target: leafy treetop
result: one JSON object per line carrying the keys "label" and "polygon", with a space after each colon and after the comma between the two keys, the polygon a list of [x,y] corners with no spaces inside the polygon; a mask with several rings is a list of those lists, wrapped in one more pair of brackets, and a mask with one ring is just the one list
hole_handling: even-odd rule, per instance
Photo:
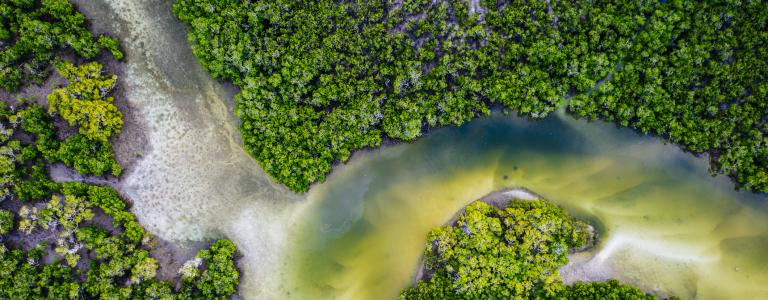
{"label": "leafy treetop", "polygon": [[15,91],[29,83],[41,84],[48,77],[51,65],[58,60],[57,53],[70,49],[76,54],[86,59],[93,59],[103,50],[108,50],[116,59],[122,59],[123,55],[116,40],[110,37],[102,35],[95,37],[87,30],[85,18],[68,0],[13,0],[0,2],[0,88],[9,91]]}
{"label": "leafy treetop", "polygon": [[47,97],[50,113],[56,112],[73,126],[78,126],[80,133],[93,140],[105,141],[112,136],[120,132],[123,124],[122,114],[113,103],[114,98],[108,95],[116,84],[117,76],[102,74],[102,64],[93,62],[78,66],[65,62],[57,65],[57,70],[69,83],[64,87],[53,90]]}
{"label": "leafy treetop", "polygon": [[613,281],[586,283],[578,283],[572,286],[563,285],[558,268],[568,263],[568,252],[592,243],[593,236],[585,223],[571,218],[562,208],[543,200],[513,200],[502,210],[479,201],[470,204],[452,225],[433,229],[428,235],[424,257],[424,274],[415,286],[403,289],[400,299],[580,299],[584,297],[614,299],[656,299],[651,295],[647,295],[639,289]]}
{"label": "leafy treetop", "polygon": [[709,152],[713,171],[731,176],[742,189],[768,192],[768,41],[768,3],[760,1],[719,0],[713,1],[572,1],[482,0],[472,5],[465,0],[333,1],[256,0],[252,1],[178,0],[173,9],[177,17],[190,26],[189,38],[194,54],[212,75],[232,82],[242,89],[235,99],[245,148],[269,174],[295,192],[306,192],[312,182],[322,182],[335,161],[345,161],[355,149],[379,146],[383,137],[408,141],[418,138],[427,127],[457,125],[488,113],[494,105],[538,120],[567,103],[568,110],[577,117],[599,118],[665,137],[694,153]]}

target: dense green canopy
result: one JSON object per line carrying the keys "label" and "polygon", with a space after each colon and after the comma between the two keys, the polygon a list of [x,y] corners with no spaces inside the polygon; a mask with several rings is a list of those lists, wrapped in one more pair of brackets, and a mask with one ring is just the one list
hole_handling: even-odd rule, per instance
{"label": "dense green canopy", "polygon": [[102,74],[102,64],[94,62],[78,66],[65,62],[58,65],[56,70],[68,81],[66,86],[53,90],[47,97],[50,113],[56,112],[72,126],[78,126],[80,133],[91,139],[105,141],[115,134],[119,133],[123,125],[122,114],[113,103],[113,97],[109,96],[117,81],[117,76]]}
{"label": "dense green canopy", "polygon": [[26,84],[33,83],[40,84],[48,77],[51,64],[58,59],[56,55],[63,54],[62,50],[73,50],[75,54],[86,59],[93,59],[104,49],[110,51],[115,58],[122,59],[123,55],[116,40],[103,35],[96,38],[87,30],[85,18],[68,0],[5,0],[0,3],[0,88],[11,91],[15,91]]}
{"label": "dense green canopy", "polygon": [[[38,105],[30,105],[18,113],[17,118],[21,123],[20,128],[26,132],[35,135],[36,142],[33,147],[49,163],[61,162],[68,166],[75,168],[80,174],[101,176],[106,173],[118,176],[122,173],[122,168],[116,160],[111,143],[105,140],[92,139],[85,135],[80,133],[71,136],[62,141],[57,140],[52,118]],[[96,114],[83,119],[98,118]],[[119,123],[123,121],[118,118]]]}
{"label": "dense green canopy", "polygon": [[578,117],[600,118],[666,137],[691,151],[710,153],[713,170],[731,175],[742,188],[768,192],[768,79],[768,4],[764,1],[626,1],[526,1],[482,0],[475,7],[467,1],[405,0],[401,1],[178,0],[173,12],[190,27],[189,37],[194,53],[213,76],[229,80],[242,89],[236,97],[245,147],[268,173],[294,191],[304,192],[312,182],[323,181],[335,161],[345,161],[355,149],[380,146],[383,136],[407,141],[417,138],[427,127],[462,124],[499,106],[533,118],[542,118],[568,102],[568,109]]}
{"label": "dense green canopy", "polygon": [[603,282],[577,283],[571,287],[563,285],[558,268],[568,263],[568,251],[590,244],[593,237],[585,223],[571,218],[564,210],[549,202],[542,200],[512,200],[505,209],[499,209],[479,201],[470,204],[452,225],[433,229],[428,235],[423,261],[423,276],[414,287],[403,289],[400,299],[621,299],[656,299],[651,295],[647,295],[639,289],[613,281]]}

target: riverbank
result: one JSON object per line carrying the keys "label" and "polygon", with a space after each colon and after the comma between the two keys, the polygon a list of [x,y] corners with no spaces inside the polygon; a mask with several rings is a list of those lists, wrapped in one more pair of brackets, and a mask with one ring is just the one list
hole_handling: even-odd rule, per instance
{"label": "riverbank", "polygon": [[[122,176],[116,177],[110,175],[98,176],[84,176],[60,163],[52,164],[47,167],[51,180],[55,182],[78,182],[115,188],[129,208],[133,206],[135,197],[131,197],[131,193],[125,188],[125,180],[140,168],[140,162],[145,158],[145,154],[151,153],[153,143],[149,142],[150,125],[144,117],[146,113],[140,102],[131,97],[134,88],[128,80],[132,72],[130,65],[142,60],[142,56],[134,56],[132,51],[125,51],[126,57],[120,62],[104,52],[91,61],[96,61],[103,65],[103,73],[118,76],[117,84],[110,92],[109,96],[114,97],[114,103],[122,114],[122,131],[110,140],[117,160],[123,168]],[[150,236],[150,253],[158,260],[157,279],[170,281],[178,287],[180,280],[178,272],[183,263],[194,258],[198,251],[211,245],[215,239],[211,238],[196,241],[184,240],[172,240],[165,237]],[[122,23],[114,21],[111,17],[107,18],[93,17],[98,15],[111,16],[102,2],[96,1],[80,1],[76,0],[71,2],[86,16],[88,29],[95,35],[110,35],[125,28]],[[10,93],[0,90],[0,99],[10,104],[15,104],[17,98],[25,98],[47,110],[47,95],[57,86],[67,83],[55,70],[50,70],[50,75],[42,85],[27,85],[20,92]],[[15,247],[28,249],[42,240],[54,245],[56,232],[45,232],[41,234],[26,235],[16,234],[8,238],[8,242]],[[57,138],[62,140],[76,133],[78,129],[71,126],[64,120],[57,117],[54,122]],[[94,209],[95,216],[93,222],[86,222],[84,226],[93,224],[113,231],[111,220],[101,209]],[[17,212],[22,205],[42,207],[43,203],[27,203],[13,199],[2,202],[2,207]],[[88,62],[65,52],[64,59],[78,65]],[[128,42],[121,39],[123,50],[127,49]],[[143,227],[147,227],[145,222],[141,222]]]}
{"label": "riverbank", "polygon": [[[115,136],[110,140],[116,159],[124,169],[120,177],[125,177],[133,171],[137,163],[142,158],[142,154],[151,151],[151,145],[148,141],[147,132],[148,128],[141,118],[141,110],[128,99],[123,81],[125,74],[125,62],[117,60],[103,52],[94,61],[101,63],[105,74],[112,74],[118,77],[117,83],[109,95],[114,98],[114,103],[122,114],[123,125],[120,133]],[[50,70],[51,74],[42,85],[27,85],[17,92],[10,93],[0,89],[0,98],[10,106],[14,108],[20,98],[43,107],[47,112],[48,108],[47,96],[54,87],[64,85],[67,81],[54,70]],[[107,174],[100,176],[81,175],[60,163],[49,166],[49,172],[52,180],[58,182],[75,181],[110,186],[120,191],[121,179]],[[63,118],[53,118],[58,140],[63,140],[77,133],[77,128],[69,125]],[[68,54],[67,59],[78,65],[88,62]],[[98,34],[108,34],[108,29],[100,28],[94,31]],[[122,193],[123,198],[131,202],[126,195]]]}

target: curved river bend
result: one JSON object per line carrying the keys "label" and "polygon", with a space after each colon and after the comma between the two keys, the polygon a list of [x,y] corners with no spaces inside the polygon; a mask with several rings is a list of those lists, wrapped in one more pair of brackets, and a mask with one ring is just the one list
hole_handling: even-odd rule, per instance
{"label": "curved river bend", "polygon": [[561,270],[566,280],[618,278],[659,294],[704,299],[768,298],[768,208],[767,196],[735,192],[728,178],[708,176],[706,162],[663,142],[603,123],[586,123],[560,114],[536,123],[498,115],[473,122],[461,127],[436,130],[418,142],[356,153],[349,164],[337,167],[326,183],[314,186],[306,196],[294,195],[272,181],[241,148],[232,111],[234,89],[210,79],[195,60],[185,40],[185,28],[170,15],[171,1],[152,0],[75,1],[96,27],[108,30],[120,38],[128,56],[122,80],[129,101],[138,111],[147,130],[150,150],[123,180],[122,189],[134,201],[133,211],[144,225],[157,236],[180,243],[223,237],[233,238],[244,255],[239,264],[243,272],[240,294],[247,299],[278,299],[291,298],[390,299],[397,296],[399,289],[411,283],[428,229],[445,223],[460,207],[492,191],[512,187],[527,188],[598,224],[603,239],[597,249],[572,257],[572,263]]}

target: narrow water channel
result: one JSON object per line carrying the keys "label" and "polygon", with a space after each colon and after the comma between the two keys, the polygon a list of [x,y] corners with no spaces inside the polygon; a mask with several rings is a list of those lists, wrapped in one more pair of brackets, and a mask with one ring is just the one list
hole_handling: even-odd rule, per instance
{"label": "narrow water channel", "polygon": [[573,263],[562,270],[566,280],[618,278],[663,295],[713,299],[768,298],[768,214],[767,196],[735,192],[728,178],[708,176],[706,161],[685,153],[672,145],[603,123],[589,123],[558,115],[536,123],[503,116],[481,119],[461,127],[437,129],[419,142],[357,152],[349,164],[337,167],[326,183],[314,186],[306,196],[294,195],[272,181],[242,149],[232,108],[233,89],[210,78],[196,62],[184,38],[186,29],[169,14],[172,1],[150,0],[76,1],[94,25],[110,29],[122,42],[128,57],[121,80],[129,100],[141,114],[150,145],[137,166],[123,178],[122,190],[134,203],[132,210],[153,234],[178,243],[224,237],[234,240],[243,254],[239,267],[242,271],[241,294],[245,299],[391,299],[412,280],[428,229],[445,223],[461,206],[490,192],[507,187],[525,187],[596,223],[603,239],[595,250],[573,258]]}
{"label": "narrow water channel", "polygon": [[120,40],[127,57],[119,83],[123,86],[128,100],[139,112],[141,124],[125,124],[145,127],[149,144],[140,161],[123,176],[121,189],[133,202],[132,212],[151,233],[184,247],[192,242],[228,238],[235,242],[243,256],[239,261],[242,293],[246,299],[277,299],[282,250],[287,236],[286,229],[294,210],[289,208],[302,203],[303,196],[291,193],[276,183],[259,168],[258,164],[243,151],[237,131],[237,120],[233,114],[232,97],[237,90],[211,78],[196,61],[186,40],[186,28],[171,15],[172,0],[78,0],[77,4],[94,26],[105,28]]}

